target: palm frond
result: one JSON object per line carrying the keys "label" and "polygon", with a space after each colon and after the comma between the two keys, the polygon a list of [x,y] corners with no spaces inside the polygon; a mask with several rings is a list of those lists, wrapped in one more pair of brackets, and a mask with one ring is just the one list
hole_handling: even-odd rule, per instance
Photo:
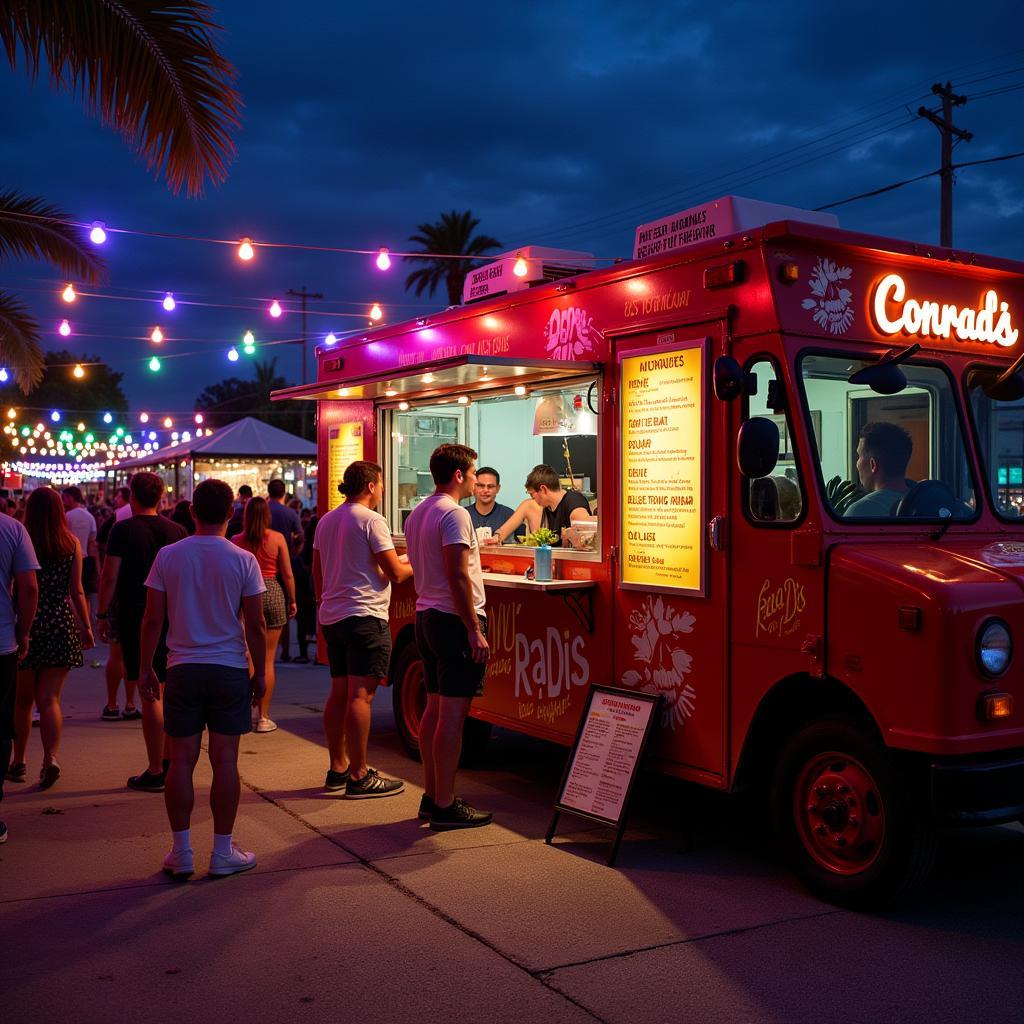
{"label": "palm frond", "polygon": [[30,315],[26,306],[12,294],[0,291],[0,357],[10,370],[23,393],[27,394],[42,381],[44,370],[44,362],[40,347],[40,328],[36,320]]}
{"label": "palm frond", "polygon": [[488,235],[472,235],[479,222],[469,210],[461,212],[453,210],[442,214],[435,224],[423,223],[419,225],[415,234],[409,236],[409,241],[422,247],[422,253],[411,253],[403,258],[410,263],[426,264],[409,274],[405,283],[406,290],[414,289],[418,297],[426,290],[432,296],[440,285],[444,283],[451,305],[461,302],[463,284],[468,273],[480,265],[474,260],[453,260],[444,256],[481,256],[489,249],[500,248],[501,243]]}
{"label": "palm frond", "polygon": [[66,213],[38,197],[28,196],[13,190],[0,191],[0,262],[15,259],[35,259],[47,262],[58,268],[65,277],[96,284],[104,275],[105,263],[95,250],[86,244],[82,230],[68,222],[70,218]]}
{"label": "palm frond", "polygon": [[31,77],[36,77],[42,64],[48,65],[52,87],[81,97],[88,111],[119,132],[127,144],[178,193],[184,187],[189,195],[201,195],[207,182],[222,183],[236,151],[233,136],[240,123],[241,97],[234,87],[238,72],[215,48],[219,27],[212,19],[212,9],[201,0],[0,0],[0,39],[12,68],[21,52]]}

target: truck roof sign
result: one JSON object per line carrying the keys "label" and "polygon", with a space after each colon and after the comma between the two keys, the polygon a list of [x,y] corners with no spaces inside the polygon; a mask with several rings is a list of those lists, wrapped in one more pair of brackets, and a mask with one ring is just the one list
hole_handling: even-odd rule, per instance
{"label": "truck roof sign", "polygon": [[633,259],[643,259],[664,255],[704,241],[753,229],[774,221],[795,221],[830,227],[839,227],[838,218],[831,214],[816,212],[734,196],[726,196],[636,227]]}

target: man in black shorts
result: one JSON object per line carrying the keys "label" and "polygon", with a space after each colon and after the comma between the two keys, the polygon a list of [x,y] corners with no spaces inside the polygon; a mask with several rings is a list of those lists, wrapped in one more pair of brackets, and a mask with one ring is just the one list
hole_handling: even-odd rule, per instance
{"label": "man in black shorts", "polygon": [[485,596],[476,534],[468,510],[458,503],[474,493],[476,451],[463,445],[445,444],[434,450],[429,463],[436,490],[410,513],[404,528],[417,594],[415,634],[424,669],[427,705],[418,729],[426,786],[419,817],[429,817],[432,829],[439,831],[487,825],[492,821],[491,813],[477,810],[455,796],[454,783],[461,749],[463,728],[474,696],[481,696],[489,649],[486,637]]}
{"label": "man in black shorts", "polygon": [[[165,803],[172,834],[172,848],[163,861],[164,872],[183,879],[194,872],[189,823],[194,803],[193,773],[200,754],[204,728],[209,730],[208,754],[213,773],[210,797],[215,839],[208,872],[213,876],[225,876],[255,868],[256,856],[235,846],[231,838],[241,792],[237,763],[240,736],[251,731],[251,709],[265,693],[266,630],[261,599],[266,589],[255,555],[225,539],[234,494],[225,482],[209,479],[196,486],[191,506],[197,533],[159,551],[145,583],[148,594],[142,633],[142,672],[139,689],[144,700],[156,703],[162,688],[153,663],[165,619],[169,620],[167,681],[164,690],[164,725],[171,742],[171,761],[166,780]],[[255,670],[250,680],[247,647]]]}
{"label": "man in black shorts", "polygon": [[324,787],[332,792],[344,788],[348,800],[396,795],[404,790],[403,781],[384,776],[366,763],[373,694],[387,679],[391,649],[391,639],[388,620],[392,582],[401,583],[413,574],[407,560],[396,554],[387,520],[376,511],[384,489],[381,466],[361,460],[347,466],[339,489],[347,500],[320,518],[314,535],[313,576],[320,621],[328,651],[332,688],[324,709],[324,729],[331,759]]}
{"label": "man in black shorts", "polygon": [[[180,525],[158,514],[157,510],[164,492],[163,480],[153,472],[140,472],[131,477],[130,498],[133,515],[115,524],[109,534],[101,581],[98,617],[101,623],[101,639],[110,636],[111,607],[116,608],[116,635],[120,642],[127,689],[134,694],[140,677],[140,635],[146,599],[145,582],[159,549],[187,537],[187,531]],[[162,792],[164,788],[166,755],[162,704],[160,699],[141,703],[143,731],[149,763],[143,773],[128,778],[127,785],[132,789],[151,792]],[[158,677],[163,681],[166,671],[165,627],[154,660]]]}

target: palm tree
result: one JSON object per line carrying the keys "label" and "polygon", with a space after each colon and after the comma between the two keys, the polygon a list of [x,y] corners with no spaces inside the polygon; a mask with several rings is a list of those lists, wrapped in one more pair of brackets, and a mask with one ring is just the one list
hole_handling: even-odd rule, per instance
{"label": "palm tree", "polygon": [[[45,63],[52,88],[82,96],[87,112],[118,131],[129,147],[177,193],[184,188],[189,196],[201,195],[207,182],[222,183],[235,153],[233,134],[239,125],[241,99],[234,87],[236,71],[214,46],[218,27],[211,19],[212,9],[201,0],[31,0],[0,0],[0,41],[13,70],[20,56],[33,80]],[[43,259],[68,277],[96,283],[105,267],[67,215],[41,199],[13,191],[0,192],[0,262],[16,258]],[[39,326],[13,294],[0,291],[0,356],[10,367],[25,394],[42,379],[43,370]]]}
{"label": "palm tree", "polygon": [[482,256],[489,250],[500,248],[502,243],[488,235],[472,235],[480,221],[468,210],[460,213],[454,210],[443,214],[436,224],[423,223],[418,226],[418,233],[410,237],[410,241],[422,246],[423,255],[405,256],[406,261],[426,264],[408,275],[405,282],[406,291],[415,287],[415,295],[420,296],[425,290],[431,297],[442,282],[446,285],[450,306],[461,303],[463,286],[467,274],[481,264],[473,259],[452,259],[438,258],[439,253],[470,257]]}

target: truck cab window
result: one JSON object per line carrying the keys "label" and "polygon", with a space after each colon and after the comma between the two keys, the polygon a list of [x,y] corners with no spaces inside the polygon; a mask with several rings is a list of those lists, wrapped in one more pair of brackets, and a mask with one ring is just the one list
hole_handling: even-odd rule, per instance
{"label": "truck cab window", "polygon": [[902,365],[908,385],[896,395],[882,395],[848,380],[853,373],[873,362],[832,355],[808,354],[801,359],[800,369],[808,413],[814,426],[815,452],[829,508],[834,517],[865,524],[920,519],[934,521],[974,519],[976,512],[976,498],[963,438],[957,392],[947,372],[941,367],[912,362]]}
{"label": "truck cab window", "polygon": [[976,382],[970,388],[970,405],[977,435],[981,462],[991,501],[997,515],[1004,519],[1019,523],[1024,517],[1024,399],[1011,401],[989,398]]}
{"label": "truck cab window", "polygon": [[746,481],[747,509],[750,519],[756,523],[791,523],[800,518],[804,507],[803,493],[798,472],[792,432],[785,404],[783,385],[774,363],[767,359],[760,359],[746,367],[757,377],[757,393],[748,399],[747,418],[760,417],[771,419],[778,426],[780,438],[780,456],[772,475]]}

